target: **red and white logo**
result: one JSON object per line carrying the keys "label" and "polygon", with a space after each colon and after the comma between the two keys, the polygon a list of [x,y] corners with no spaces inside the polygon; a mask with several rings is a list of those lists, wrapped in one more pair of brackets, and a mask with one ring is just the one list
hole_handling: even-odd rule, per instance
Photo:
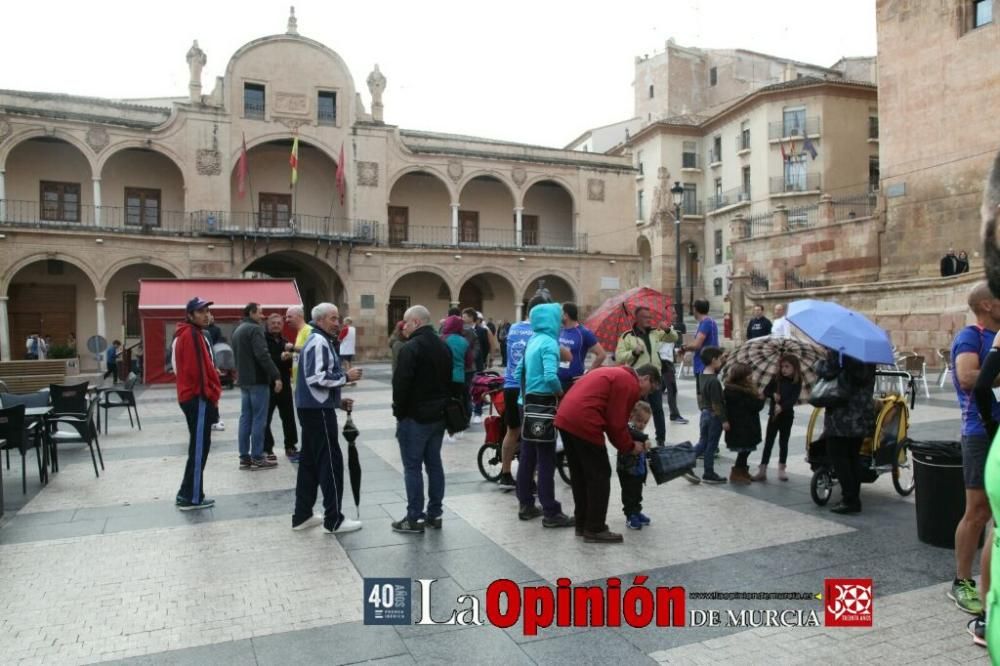
{"label": "red and white logo", "polygon": [[872,579],[825,579],[825,625],[843,627],[871,627],[873,623],[873,602]]}

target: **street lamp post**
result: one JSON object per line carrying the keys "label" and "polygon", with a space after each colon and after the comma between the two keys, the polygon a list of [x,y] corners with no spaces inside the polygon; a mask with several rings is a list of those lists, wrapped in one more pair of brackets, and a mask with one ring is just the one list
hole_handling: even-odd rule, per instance
{"label": "street lamp post", "polygon": [[686,329],[683,319],[683,296],[681,280],[681,251],[680,228],[684,190],[678,180],[670,190],[674,204],[675,238],[675,256],[676,262],[674,307],[675,311],[674,328],[680,333],[685,333]]}

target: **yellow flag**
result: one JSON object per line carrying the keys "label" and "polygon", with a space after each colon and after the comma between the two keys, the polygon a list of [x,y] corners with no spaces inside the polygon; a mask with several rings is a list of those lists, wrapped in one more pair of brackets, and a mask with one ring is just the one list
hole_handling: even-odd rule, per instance
{"label": "yellow flag", "polygon": [[296,133],[294,137],[289,162],[291,169],[291,184],[294,188],[298,178],[298,137]]}

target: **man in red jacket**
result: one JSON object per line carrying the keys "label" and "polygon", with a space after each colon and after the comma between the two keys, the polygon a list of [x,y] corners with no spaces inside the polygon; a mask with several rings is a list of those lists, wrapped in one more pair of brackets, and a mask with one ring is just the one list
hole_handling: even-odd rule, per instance
{"label": "man in red jacket", "polygon": [[196,297],[188,302],[186,308],[186,321],[179,324],[172,345],[172,365],[176,378],[176,385],[179,405],[185,416],[189,432],[189,451],[183,480],[176,498],[176,506],[183,511],[211,508],[215,500],[205,497],[203,489],[203,474],[210,447],[211,425],[218,420],[218,402],[221,395],[221,384],[205,331],[211,320],[209,309],[212,303]]}
{"label": "man in red jacket", "polygon": [[570,469],[575,510],[576,534],[593,543],[621,543],[623,535],[609,531],[606,520],[610,491],[611,466],[604,445],[605,433],[619,453],[644,453],[643,445],[632,440],[628,427],[628,420],[635,402],[661,386],[661,375],[653,365],[644,365],[636,369],[627,366],[603,367],[587,373],[578,380],[559,405],[555,423],[560,432]]}

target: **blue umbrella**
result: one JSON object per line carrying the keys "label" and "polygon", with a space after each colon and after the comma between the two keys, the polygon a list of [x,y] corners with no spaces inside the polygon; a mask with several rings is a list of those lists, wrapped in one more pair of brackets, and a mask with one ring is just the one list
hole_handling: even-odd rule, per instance
{"label": "blue umbrella", "polygon": [[807,300],[794,301],[789,306],[787,319],[818,344],[866,363],[891,364],[895,363],[890,339],[885,331],[862,315],[833,302]]}

